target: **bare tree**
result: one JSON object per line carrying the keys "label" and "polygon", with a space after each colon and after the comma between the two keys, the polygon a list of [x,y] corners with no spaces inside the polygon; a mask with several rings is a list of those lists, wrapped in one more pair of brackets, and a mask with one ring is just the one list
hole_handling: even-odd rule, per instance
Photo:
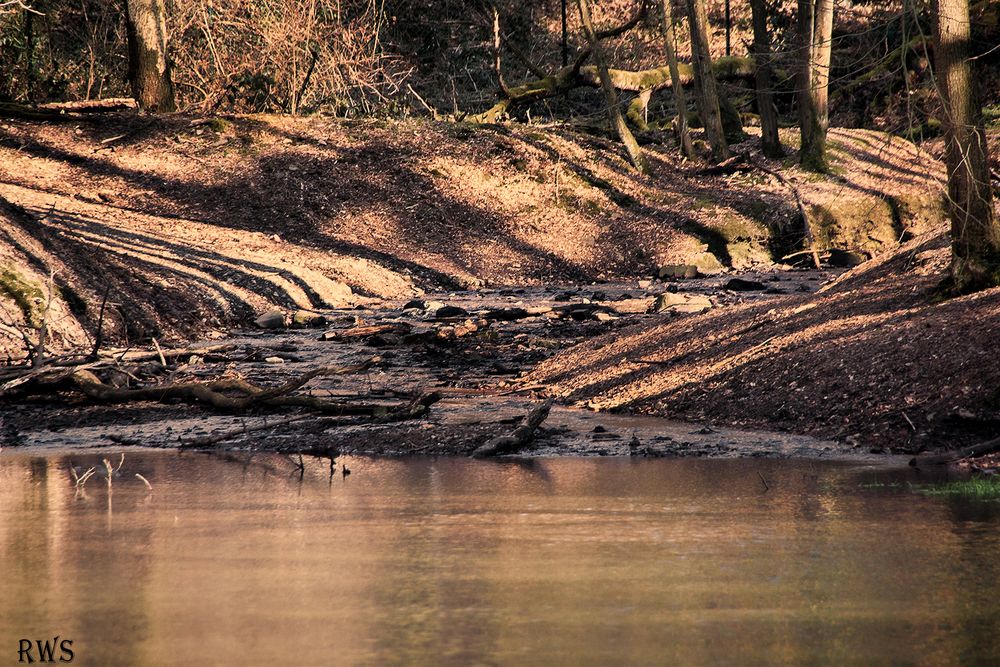
{"label": "bare tree", "polygon": [[632,165],[641,173],[650,174],[650,167],[632,133],[629,129],[623,117],[619,106],[617,94],[609,73],[607,63],[599,37],[594,29],[590,9],[589,0],[577,0],[578,7],[584,32],[588,41],[598,73],[605,98],[609,120],[625,147]]}
{"label": "bare tree", "polygon": [[774,79],[771,58],[771,49],[766,0],[750,0],[753,28],[753,56],[755,61],[756,95],[761,126],[761,148],[765,156],[779,158],[784,155],[778,133],[778,124],[773,92]]}
{"label": "bare tree", "polygon": [[707,29],[708,23],[704,0],[687,0],[687,7],[690,26],[692,58],[696,91],[696,99],[699,115],[705,128],[712,151],[712,158],[716,161],[726,160],[730,155],[722,124],[717,84],[712,68],[712,62],[709,50]]}
{"label": "bare tree", "polygon": [[996,218],[992,197],[983,112],[973,73],[969,0],[934,0],[936,77],[942,100],[946,149],[945,158],[948,174],[948,189],[952,244],[951,289],[957,293],[966,293],[1000,284],[1000,222]]}
{"label": "bare tree", "polygon": [[692,142],[687,124],[687,104],[679,69],[675,47],[676,42],[671,5],[673,0],[662,0],[662,14],[661,31],[664,43],[664,50],[670,74],[672,91],[677,111],[677,133],[682,152],[685,156],[692,157],[694,153]]}
{"label": "bare tree", "polygon": [[167,34],[164,0],[127,0],[127,15],[126,20],[129,54],[129,78],[133,94],[142,109],[151,112],[170,112],[176,110],[169,60],[167,53]]}
{"label": "bare tree", "polygon": [[798,0],[798,26],[801,55],[799,75],[798,97],[801,132],[800,164],[805,168],[814,171],[822,172],[827,170],[826,149],[826,133],[828,125],[828,86],[832,50],[833,0]]}

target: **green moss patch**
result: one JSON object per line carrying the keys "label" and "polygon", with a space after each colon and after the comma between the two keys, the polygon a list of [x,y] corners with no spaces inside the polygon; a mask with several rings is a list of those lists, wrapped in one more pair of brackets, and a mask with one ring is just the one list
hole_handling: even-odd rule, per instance
{"label": "green moss patch", "polygon": [[876,251],[896,243],[902,234],[896,213],[893,209],[895,202],[870,196],[840,197],[826,204],[809,206],[814,235],[819,248],[837,247],[858,250]]}
{"label": "green moss patch", "polygon": [[36,328],[41,326],[42,312],[44,308],[44,294],[40,288],[30,282],[10,268],[5,268],[0,271],[0,294],[4,295],[14,301],[28,325]]}

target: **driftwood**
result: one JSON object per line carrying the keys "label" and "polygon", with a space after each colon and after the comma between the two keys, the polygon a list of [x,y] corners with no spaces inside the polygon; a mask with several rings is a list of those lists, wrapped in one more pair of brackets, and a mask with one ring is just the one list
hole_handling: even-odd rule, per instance
{"label": "driftwood", "polygon": [[[123,362],[137,363],[149,361],[160,361],[165,365],[169,361],[184,357],[197,356],[201,357],[233,351],[241,347],[236,344],[222,344],[193,348],[160,350],[157,343],[157,349],[150,352],[123,352],[119,358]],[[103,353],[107,356],[114,356],[113,353]]]}
{"label": "driftwood", "polygon": [[910,460],[909,465],[915,467],[922,467],[934,465],[942,465],[957,462],[964,459],[981,456],[1000,451],[1000,437],[962,449],[939,454],[916,457]]}
{"label": "driftwood", "polygon": [[473,452],[472,456],[476,458],[483,458],[496,456],[512,452],[522,448],[534,438],[535,432],[548,415],[553,401],[549,399],[542,404],[532,409],[525,417],[520,425],[510,434],[493,438]]}
{"label": "driftwood", "polygon": [[[288,395],[316,377],[362,372],[370,366],[371,362],[356,365],[318,368],[295,377],[276,387],[262,388],[237,378],[216,380],[207,382],[184,382],[133,389],[113,387],[105,384],[90,370],[74,370],[61,381],[94,401],[102,403],[120,403],[150,401],[161,402],[180,400],[207,404],[220,410],[243,411],[256,405],[281,405],[280,399],[293,398]],[[237,393],[243,395],[234,397],[223,392]],[[47,384],[40,380],[39,384]]]}

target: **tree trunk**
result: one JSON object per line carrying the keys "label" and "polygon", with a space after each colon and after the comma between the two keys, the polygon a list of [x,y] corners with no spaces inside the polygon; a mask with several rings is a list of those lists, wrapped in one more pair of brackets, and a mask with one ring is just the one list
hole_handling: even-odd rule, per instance
{"label": "tree trunk", "polygon": [[611,78],[601,44],[593,25],[590,11],[589,0],[577,0],[578,7],[584,31],[591,48],[605,98],[609,120],[625,147],[632,165],[641,173],[646,174],[650,173],[650,167],[638,144],[628,127],[620,111],[617,94]]}
{"label": "tree trunk", "polygon": [[824,172],[828,167],[826,159],[826,133],[828,125],[828,85],[832,48],[833,0],[798,0],[798,19],[799,43],[802,56],[799,80],[799,111],[801,130],[801,143],[800,162],[803,167],[811,171]]}
{"label": "tree trunk", "polygon": [[569,63],[568,28],[568,23],[567,0],[561,0],[561,46],[562,66],[567,67]]}
{"label": "tree trunk", "polygon": [[686,157],[694,157],[693,145],[687,125],[687,104],[676,56],[675,44],[676,44],[672,13],[672,0],[662,0],[662,16],[661,31],[664,43],[664,50],[670,73],[672,91],[677,112],[677,133],[682,152]]}
{"label": "tree trunk", "polygon": [[951,221],[952,250],[951,289],[957,293],[966,293],[1000,284],[1000,222],[996,218],[993,206],[982,109],[972,69],[969,0],[936,0],[934,5],[936,77],[942,98],[943,112],[942,124],[945,132],[946,148],[945,158],[948,174],[948,205]]}
{"label": "tree trunk", "polygon": [[171,112],[176,110],[167,49],[167,37],[164,0],[127,0],[126,24],[129,50],[129,77],[133,94],[142,109],[151,112]]}
{"label": "tree trunk", "polygon": [[26,97],[28,102],[35,102],[35,95],[37,84],[37,77],[35,57],[35,39],[34,10],[27,8],[23,9],[24,23],[24,36],[25,52],[26,74]]}
{"label": "tree trunk", "polygon": [[753,26],[753,55],[756,66],[756,95],[761,127],[761,145],[763,154],[768,157],[775,158],[783,157],[784,153],[779,140],[776,108],[774,103],[773,84],[774,79],[771,61],[771,52],[770,37],[767,25],[767,11],[765,0],[750,0]]}
{"label": "tree trunk", "polygon": [[731,7],[730,0],[725,0],[724,5],[725,40],[725,55],[728,57],[732,55],[731,50],[731,32],[732,28],[731,11]]}
{"label": "tree trunk", "polygon": [[690,26],[691,42],[697,105],[712,151],[712,159],[718,162],[729,158],[730,154],[722,124],[717,86],[713,71],[707,36],[707,17],[703,0],[687,0],[687,6]]}

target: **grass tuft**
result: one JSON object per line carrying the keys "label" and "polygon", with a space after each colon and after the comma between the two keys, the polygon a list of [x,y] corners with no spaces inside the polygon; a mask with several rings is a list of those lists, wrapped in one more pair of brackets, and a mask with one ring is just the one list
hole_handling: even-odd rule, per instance
{"label": "grass tuft", "polygon": [[931,485],[911,485],[912,489],[922,494],[930,496],[947,496],[967,498],[981,500],[1000,500],[1000,476],[991,476],[987,477],[974,477],[967,480],[957,481]]}

